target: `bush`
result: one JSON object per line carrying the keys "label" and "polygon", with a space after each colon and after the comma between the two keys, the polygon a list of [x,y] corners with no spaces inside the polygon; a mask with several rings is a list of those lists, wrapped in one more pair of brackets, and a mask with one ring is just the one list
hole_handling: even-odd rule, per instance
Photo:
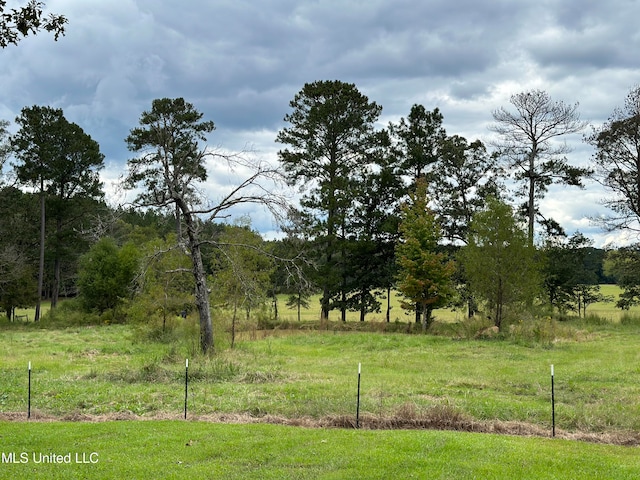
{"label": "bush", "polygon": [[69,326],[98,325],[103,324],[101,316],[95,312],[87,312],[83,307],[79,299],[75,298],[73,299],[67,299],[59,303],[57,307],[48,311],[41,319],[41,325],[44,325],[48,322],[54,323],[59,326]]}
{"label": "bush", "polygon": [[548,316],[547,317],[535,318],[523,321],[522,320],[509,326],[508,333],[508,337],[513,341],[527,345],[536,345],[551,346],[560,339],[565,339],[576,340],[578,336],[577,331],[569,325],[562,324]]}
{"label": "bush", "polygon": [[433,324],[429,332],[438,335],[444,335],[459,339],[471,339],[476,338],[485,330],[493,326],[493,322],[482,315],[476,315],[469,318],[467,317],[460,321],[451,323],[441,323],[437,322]]}

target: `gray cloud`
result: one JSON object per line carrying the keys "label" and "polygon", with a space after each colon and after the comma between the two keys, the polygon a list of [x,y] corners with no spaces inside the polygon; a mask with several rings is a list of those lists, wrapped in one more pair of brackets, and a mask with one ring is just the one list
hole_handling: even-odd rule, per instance
{"label": "gray cloud", "polygon": [[[510,95],[533,87],[547,90],[555,101],[580,102],[581,117],[598,124],[604,121],[638,81],[640,69],[635,53],[640,49],[637,24],[640,8],[634,0],[552,0],[494,1],[460,0],[369,0],[266,0],[259,2],[247,0],[160,2],[153,0],[120,0],[112,2],[77,0],[47,0],[47,10],[63,13],[69,18],[68,34],[56,43],[45,33],[0,52],[0,113],[11,121],[23,107],[38,104],[63,108],[67,117],[78,123],[100,143],[113,173],[129,156],[123,140],[154,98],[184,96],[218,125],[210,143],[238,149],[253,142],[262,154],[274,159],[278,147],[273,141],[292,98],[307,81],[338,79],[355,83],[368,97],[383,106],[382,125],[407,115],[413,103],[423,103],[428,109],[441,108],[448,133],[488,140],[492,110],[508,104]],[[573,194],[566,225],[581,224],[584,213],[598,210],[594,185],[586,196]],[[586,162],[591,154],[578,137],[571,139],[575,162]],[[570,198],[559,194],[547,204],[550,211],[559,211],[556,206]]]}

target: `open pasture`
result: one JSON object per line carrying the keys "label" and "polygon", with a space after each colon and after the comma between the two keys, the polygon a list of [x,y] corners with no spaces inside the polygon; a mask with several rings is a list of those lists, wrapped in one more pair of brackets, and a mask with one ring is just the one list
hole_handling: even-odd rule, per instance
{"label": "open pasture", "polygon": [[597,434],[640,432],[640,352],[636,346],[640,327],[634,324],[596,325],[581,323],[556,327],[551,323],[540,327],[572,334],[547,344],[520,343],[511,339],[457,339],[444,336],[354,332],[313,331],[282,335],[272,332],[255,332],[255,339],[238,341],[235,349],[226,349],[207,357],[193,353],[193,345],[176,337],[151,342],[133,327],[122,325],[75,327],[61,329],[26,326],[3,326],[1,354],[3,389],[0,395],[0,412],[27,412],[27,364],[32,363],[32,407],[34,414],[61,418],[124,413],[135,416],[180,415],[184,406],[185,358],[190,358],[188,395],[190,416],[240,414],[258,417],[308,418],[318,420],[329,417],[353,418],[355,412],[357,369],[361,363],[361,410],[363,417],[373,419],[420,418],[435,411],[447,417],[480,422],[520,422],[549,432],[551,428],[550,365],[555,365],[556,415],[559,430]]}
{"label": "open pasture", "polygon": [[[621,290],[617,285],[609,284],[600,285],[600,292],[604,295],[614,298],[614,302],[598,302],[588,306],[587,315],[597,316],[615,323],[625,314],[640,316],[640,306],[632,307],[627,313],[615,307],[615,303]],[[398,321],[403,322],[411,321],[414,314],[401,308],[400,303],[400,296],[397,291],[392,291],[390,302],[390,322]],[[320,314],[320,294],[309,297],[309,308],[301,310],[301,321],[318,321]],[[434,312],[434,316],[437,320],[447,322],[458,321],[464,319],[465,311],[458,309],[439,309]],[[284,320],[293,321],[297,320],[297,309],[286,306],[288,295],[278,295],[279,315]],[[381,304],[381,311],[367,314],[366,321],[384,321],[387,305],[386,295],[378,295],[378,300]],[[347,321],[359,321],[359,312],[347,311]],[[340,312],[334,310],[330,315],[331,320],[338,321],[340,317]]]}
{"label": "open pasture", "polygon": [[[463,339],[442,335],[325,331],[258,331],[239,337],[235,349],[223,348],[207,358],[195,353],[191,318],[162,339],[150,340],[142,328],[126,325],[64,326],[0,322],[2,388],[0,392],[0,451],[28,454],[78,453],[90,463],[57,464],[7,463],[0,464],[0,478],[149,478],[191,478],[207,476],[230,478],[545,478],[633,478],[640,475],[640,352],[637,347],[640,323],[606,315],[609,305],[592,305],[587,314],[598,313],[599,318],[549,324],[561,334],[554,342],[519,342],[517,338]],[[556,438],[552,439],[550,365],[555,366]],[[361,367],[360,430],[355,430],[358,363]],[[32,362],[31,421],[27,421],[27,363]],[[185,359],[189,357],[188,414],[184,421]],[[226,345],[227,329],[218,330],[218,343]],[[456,432],[431,429],[462,429]]]}

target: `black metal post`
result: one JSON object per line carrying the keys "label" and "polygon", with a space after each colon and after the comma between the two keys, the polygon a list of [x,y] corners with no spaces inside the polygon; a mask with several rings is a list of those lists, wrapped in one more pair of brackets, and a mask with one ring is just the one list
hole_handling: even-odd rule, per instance
{"label": "black metal post", "polygon": [[28,365],[28,419],[30,419],[31,413],[31,362],[29,362]]}
{"label": "black metal post", "polygon": [[358,370],[358,374],[357,395],[357,401],[356,422],[356,429],[360,428],[359,427],[359,420],[360,400],[360,396],[361,374],[361,365],[359,362]]}
{"label": "black metal post", "polygon": [[551,386],[552,408],[552,437],[555,437],[555,404],[554,383],[554,367],[555,366],[551,365]]}
{"label": "black metal post", "polygon": [[184,410],[184,419],[188,418],[187,417],[187,408],[188,388],[188,359],[186,359],[185,376],[185,389]]}

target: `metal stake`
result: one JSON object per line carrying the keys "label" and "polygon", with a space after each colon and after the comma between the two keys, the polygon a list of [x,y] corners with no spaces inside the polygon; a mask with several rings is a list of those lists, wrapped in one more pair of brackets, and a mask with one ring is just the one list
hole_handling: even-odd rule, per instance
{"label": "metal stake", "polygon": [[554,367],[555,366],[551,365],[551,386],[552,408],[552,437],[555,437],[555,405],[554,384]]}
{"label": "metal stake", "polygon": [[186,359],[185,376],[185,389],[184,410],[184,419],[188,418],[187,417],[187,409],[188,389],[188,359]]}
{"label": "metal stake", "polygon": [[29,360],[28,365],[28,419],[30,419],[31,413],[31,363]]}
{"label": "metal stake", "polygon": [[360,396],[361,374],[361,363],[359,363],[358,368],[358,374],[357,395],[357,401],[356,422],[356,429],[360,428],[359,427],[359,422],[360,400]]}

